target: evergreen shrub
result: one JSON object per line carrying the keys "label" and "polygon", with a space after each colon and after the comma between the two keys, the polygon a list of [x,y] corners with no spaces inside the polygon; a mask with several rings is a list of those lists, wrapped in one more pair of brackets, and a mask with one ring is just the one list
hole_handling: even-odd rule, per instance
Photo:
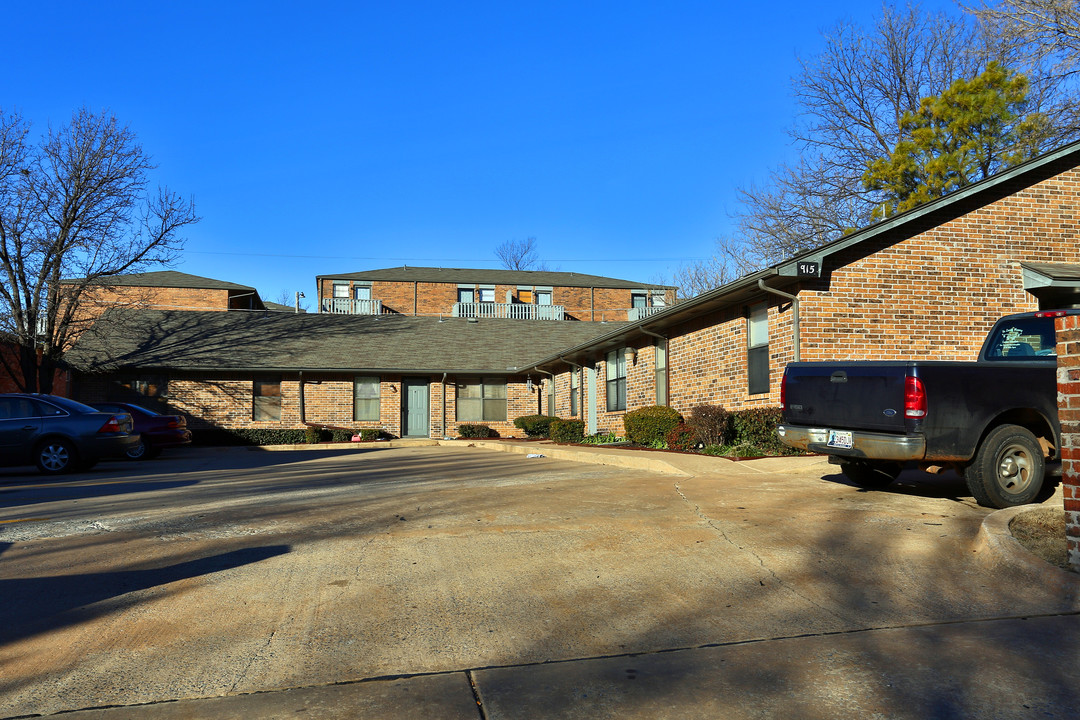
{"label": "evergreen shrub", "polygon": [[535,437],[548,438],[550,435],[550,428],[551,424],[560,419],[556,417],[543,415],[528,415],[515,418],[514,423],[515,427],[523,430],[528,437]]}
{"label": "evergreen shrub", "polygon": [[494,437],[498,437],[498,433],[488,426],[481,424],[460,424],[458,428],[459,437],[471,439],[475,438],[478,439]]}
{"label": "evergreen shrub", "polygon": [[582,443],[584,440],[585,423],[580,420],[569,420],[555,419],[550,426],[549,436],[551,440],[557,443]]}
{"label": "evergreen shrub", "polygon": [[665,441],[668,433],[676,427],[682,421],[682,417],[675,409],[665,406],[648,406],[625,413],[623,420],[627,440],[633,443],[646,446],[654,446]]}

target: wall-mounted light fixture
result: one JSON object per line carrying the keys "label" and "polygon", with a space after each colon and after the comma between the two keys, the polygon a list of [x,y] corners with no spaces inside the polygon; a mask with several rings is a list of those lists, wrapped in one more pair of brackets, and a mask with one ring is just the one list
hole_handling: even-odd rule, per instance
{"label": "wall-mounted light fixture", "polygon": [[534,385],[530,374],[527,378],[526,387],[527,391],[531,393],[534,389]]}
{"label": "wall-mounted light fixture", "polygon": [[632,364],[636,362],[637,352],[636,348],[631,347],[627,347],[625,351],[625,357],[627,362]]}

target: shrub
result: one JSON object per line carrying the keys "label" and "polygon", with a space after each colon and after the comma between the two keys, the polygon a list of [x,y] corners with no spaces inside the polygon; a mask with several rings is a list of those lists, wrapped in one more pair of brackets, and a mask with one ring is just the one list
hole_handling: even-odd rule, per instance
{"label": "shrub", "polygon": [[202,429],[193,432],[193,443],[206,446],[252,446],[290,444],[306,444],[305,429],[266,429],[258,428],[236,429],[232,430],[220,428]]}
{"label": "shrub", "polygon": [[713,456],[721,456],[725,455],[725,448],[718,444],[708,444],[701,451],[702,454]]}
{"label": "shrub", "polygon": [[682,417],[672,408],[665,406],[649,406],[628,412],[624,416],[624,424],[627,440],[640,445],[650,446],[665,440],[668,433],[672,430],[682,421]]}
{"label": "shrub", "polygon": [[498,437],[498,433],[488,426],[481,424],[462,424],[458,426],[458,433],[460,438],[481,438]]}
{"label": "shrub", "polygon": [[382,439],[388,435],[386,432],[381,429],[375,428],[365,428],[358,431],[361,441],[366,442],[374,441]]}
{"label": "shrub", "polygon": [[332,435],[330,431],[326,429],[313,426],[307,426],[304,430],[304,442],[308,444],[314,444],[322,442],[326,442],[330,440]]}
{"label": "shrub", "polygon": [[667,447],[673,450],[688,451],[694,449],[698,443],[696,429],[689,425],[684,423],[679,423],[677,426],[667,433],[666,439]]}
{"label": "shrub", "polygon": [[597,445],[601,444],[614,443],[620,440],[614,433],[598,433],[583,437],[582,442],[586,444],[593,444]]}
{"label": "shrub", "polygon": [[731,430],[730,443],[736,446],[752,446],[758,454],[777,455],[797,454],[797,451],[782,444],[776,430],[781,418],[781,407],[762,407],[732,412],[730,420]]}
{"label": "shrub", "polygon": [[567,420],[555,419],[550,426],[549,436],[552,441],[559,443],[582,443],[584,440],[584,435],[585,423],[580,420]]}
{"label": "shrub", "polygon": [[692,408],[686,423],[695,430],[697,440],[706,446],[723,444],[727,437],[729,429],[729,421],[730,413],[720,405],[701,404]]}
{"label": "shrub", "polygon": [[546,438],[550,436],[550,427],[553,422],[560,419],[556,417],[543,415],[520,416],[513,421],[516,428],[524,430],[528,437],[539,437]]}

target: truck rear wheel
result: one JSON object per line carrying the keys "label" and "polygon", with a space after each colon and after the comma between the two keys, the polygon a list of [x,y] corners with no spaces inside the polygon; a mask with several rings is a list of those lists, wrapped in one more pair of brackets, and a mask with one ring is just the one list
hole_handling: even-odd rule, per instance
{"label": "truck rear wheel", "polygon": [[1044,482],[1045,466],[1044,453],[1034,434],[1025,428],[1015,425],[1003,425],[990,432],[980,445],[972,462],[964,471],[966,484],[979,505],[1000,509],[1031,503],[1039,496]]}
{"label": "truck rear wheel", "polygon": [[899,462],[878,461],[842,460],[840,464],[841,472],[852,482],[861,487],[869,489],[880,489],[889,485],[899,474],[903,467]]}

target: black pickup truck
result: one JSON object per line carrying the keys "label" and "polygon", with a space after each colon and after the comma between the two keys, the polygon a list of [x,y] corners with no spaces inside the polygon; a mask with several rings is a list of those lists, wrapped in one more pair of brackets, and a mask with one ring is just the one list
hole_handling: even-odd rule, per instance
{"label": "black pickup truck", "polygon": [[884,487],[894,480],[907,462],[924,469],[953,468],[962,473],[970,492],[980,505],[999,508],[1024,504],[1047,498],[1055,485],[1046,480],[1047,464],[1059,461],[1060,432],[1057,403],[1055,317],[1080,313],[1080,309],[1023,313],[1002,317],[989,332],[976,362],[926,361],[797,362],[787,365],[782,384],[783,419],[778,431],[783,442],[791,447],[827,454],[851,481],[863,487]]}

